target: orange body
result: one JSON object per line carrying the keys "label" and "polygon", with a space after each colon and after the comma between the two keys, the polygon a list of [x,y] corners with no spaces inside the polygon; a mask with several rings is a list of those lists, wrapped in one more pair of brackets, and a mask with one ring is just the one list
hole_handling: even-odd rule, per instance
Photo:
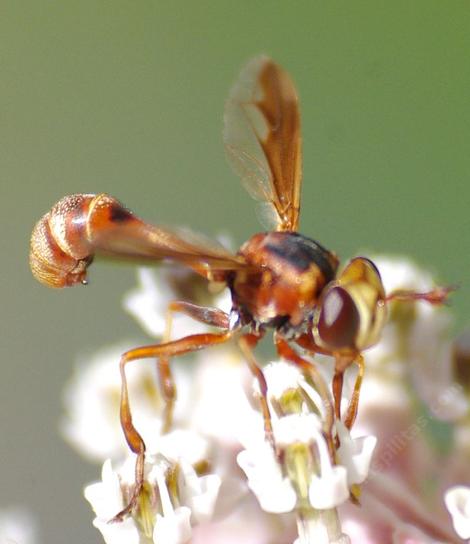
{"label": "orange body", "polygon": [[334,279],[338,264],[337,257],[314,241],[295,232],[270,232],[253,235],[241,248],[239,253],[253,269],[236,271],[230,284],[235,309],[246,319],[253,318],[258,324],[277,327],[286,323],[293,327],[297,327],[304,323],[307,316],[312,312],[322,290],[327,283]]}

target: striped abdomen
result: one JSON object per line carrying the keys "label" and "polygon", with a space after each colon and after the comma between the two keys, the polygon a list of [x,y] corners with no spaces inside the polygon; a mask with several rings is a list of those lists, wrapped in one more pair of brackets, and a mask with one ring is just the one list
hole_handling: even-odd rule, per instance
{"label": "striped abdomen", "polygon": [[96,195],[90,194],[77,194],[67,196],[58,201],[48,213],[44,215],[34,228],[31,239],[30,248],[30,265],[33,275],[42,283],[50,287],[60,288],[86,282],[86,269],[91,262],[94,254],[93,235],[95,224],[106,219],[113,210],[121,210],[128,213],[117,200],[105,194]]}

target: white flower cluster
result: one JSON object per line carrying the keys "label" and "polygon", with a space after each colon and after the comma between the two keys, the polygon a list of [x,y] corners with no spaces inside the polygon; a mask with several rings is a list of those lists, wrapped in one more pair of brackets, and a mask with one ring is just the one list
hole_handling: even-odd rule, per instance
{"label": "white flower cluster", "polygon": [[[118,364],[120,354],[133,346],[130,342],[105,350],[80,364],[65,393],[66,415],[61,427],[67,440],[90,460],[103,462],[102,481],[86,487],[85,495],[96,513],[94,523],[108,544],[219,544],[286,544],[332,543],[343,544],[458,542],[457,536],[470,539],[470,488],[458,484],[469,481],[470,427],[468,392],[459,383],[452,370],[453,348],[449,310],[422,303],[405,304],[398,301],[390,303],[390,318],[380,343],[366,352],[366,371],[361,393],[358,419],[352,432],[332,416],[332,399],[318,392],[310,377],[285,361],[274,361],[264,367],[273,438],[269,441],[258,404],[259,391],[239,352],[231,345],[210,349],[172,364],[178,391],[171,432],[162,435],[163,402],[152,361],[130,363],[127,373],[133,422],[146,443],[145,482],[135,509],[121,522],[108,522],[127,505],[133,490],[135,457],[126,446],[118,418],[120,391]],[[169,301],[185,297],[177,291],[181,285],[192,286],[188,273],[171,277],[141,268],[138,288],[125,297],[124,306],[150,334],[160,339],[165,332],[165,314]],[[427,290],[433,286],[431,277],[406,260],[373,259],[382,274],[387,294],[396,289]],[[444,470],[441,455],[430,442],[436,418],[451,425],[455,443]],[[172,339],[208,330],[184,316],[173,317]],[[230,311],[229,292],[211,296],[195,287],[192,300]],[[333,363],[327,357],[315,356],[315,363],[328,389],[333,375]],[[346,371],[343,392],[345,405],[350,400],[355,371]],[[420,495],[428,478],[438,480],[435,500]],[[441,508],[444,492],[455,533],[449,515]]]}
{"label": "white flower cluster", "polygon": [[[272,415],[276,413],[272,404],[276,402],[282,404],[284,395],[291,397],[297,395],[308,400],[300,402],[297,413],[292,413],[273,418],[274,439],[279,450],[276,454],[270,445],[264,439],[261,428],[250,437],[246,436],[244,442],[246,449],[238,455],[238,463],[247,475],[249,488],[254,492],[265,511],[274,513],[289,512],[295,509],[302,500],[307,500],[312,508],[318,510],[333,509],[349,499],[352,485],[362,483],[367,476],[376,440],[374,436],[352,439],[349,432],[341,421],[336,421],[336,428],[341,444],[336,453],[337,460],[334,464],[328,446],[323,427],[325,408],[315,391],[298,369],[282,361],[270,363],[264,370],[267,383]],[[316,407],[314,411],[309,407],[310,403]]]}
{"label": "white flower cluster", "polygon": [[[64,437],[83,455],[93,461],[103,461],[102,481],[86,487],[85,496],[95,511],[94,525],[100,530],[107,544],[132,543],[154,543],[183,544],[192,538],[192,526],[205,523],[211,519],[221,483],[221,476],[208,472],[211,443],[196,430],[189,429],[186,421],[191,410],[189,405],[194,394],[189,387],[190,374],[176,368],[175,377],[180,398],[173,416],[174,426],[170,433],[162,434],[162,414],[163,401],[159,392],[154,365],[137,363],[129,366],[126,374],[130,393],[133,421],[145,439],[147,450],[145,462],[145,485],[132,516],[125,517],[123,521],[110,522],[127,504],[130,499],[135,481],[135,456],[131,454],[124,439],[119,420],[119,406],[121,386],[118,365],[121,354],[134,345],[130,342],[102,350],[86,362],[80,361],[74,376],[67,386],[64,397],[67,412],[61,424]],[[161,297],[153,271],[142,268],[139,272],[140,287],[125,298],[125,307],[137,317],[147,330],[158,336],[163,334],[165,326],[164,318],[169,288],[163,289]],[[177,334],[189,334],[193,322],[184,317],[176,320]]]}

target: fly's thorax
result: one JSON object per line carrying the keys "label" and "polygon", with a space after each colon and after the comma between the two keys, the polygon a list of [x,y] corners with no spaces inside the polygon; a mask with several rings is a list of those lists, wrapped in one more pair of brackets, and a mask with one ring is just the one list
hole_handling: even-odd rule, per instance
{"label": "fly's thorax", "polygon": [[385,292],[378,270],[370,260],[362,257],[358,257],[350,261],[335,281],[331,282],[323,291],[314,314],[313,333],[315,343],[326,350],[340,354],[344,353],[359,352],[377,343],[380,337],[386,318]]}
{"label": "fly's thorax", "polygon": [[231,286],[235,304],[244,312],[250,314],[254,320],[262,324],[276,326],[280,323],[287,321],[294,326],[300,325],[315,305],[324,286],[334,279],[338,263],[336,256],[314,241],[295,232],[269,232],[254,235],[241,248],[239,253],[254,268],[235,272]]}

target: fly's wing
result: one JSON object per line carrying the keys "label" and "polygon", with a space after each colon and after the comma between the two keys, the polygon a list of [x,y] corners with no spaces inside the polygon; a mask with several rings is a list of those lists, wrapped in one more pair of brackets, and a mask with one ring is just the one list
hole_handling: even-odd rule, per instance
{"label": "fly's wing", "polygon": [[283,231],[297,230],[299,219],[301,183],[301,144],[300,119],[298,99],[295,87],[288,74],[268,57],[262,56],[250,61],[242,71],[237,82],[232,89],[225,107],[224,124],[224,142],[228,158],[235,171],[241,176],[244,185],[252,197],[261,201],[262,212],[268,227]]}

